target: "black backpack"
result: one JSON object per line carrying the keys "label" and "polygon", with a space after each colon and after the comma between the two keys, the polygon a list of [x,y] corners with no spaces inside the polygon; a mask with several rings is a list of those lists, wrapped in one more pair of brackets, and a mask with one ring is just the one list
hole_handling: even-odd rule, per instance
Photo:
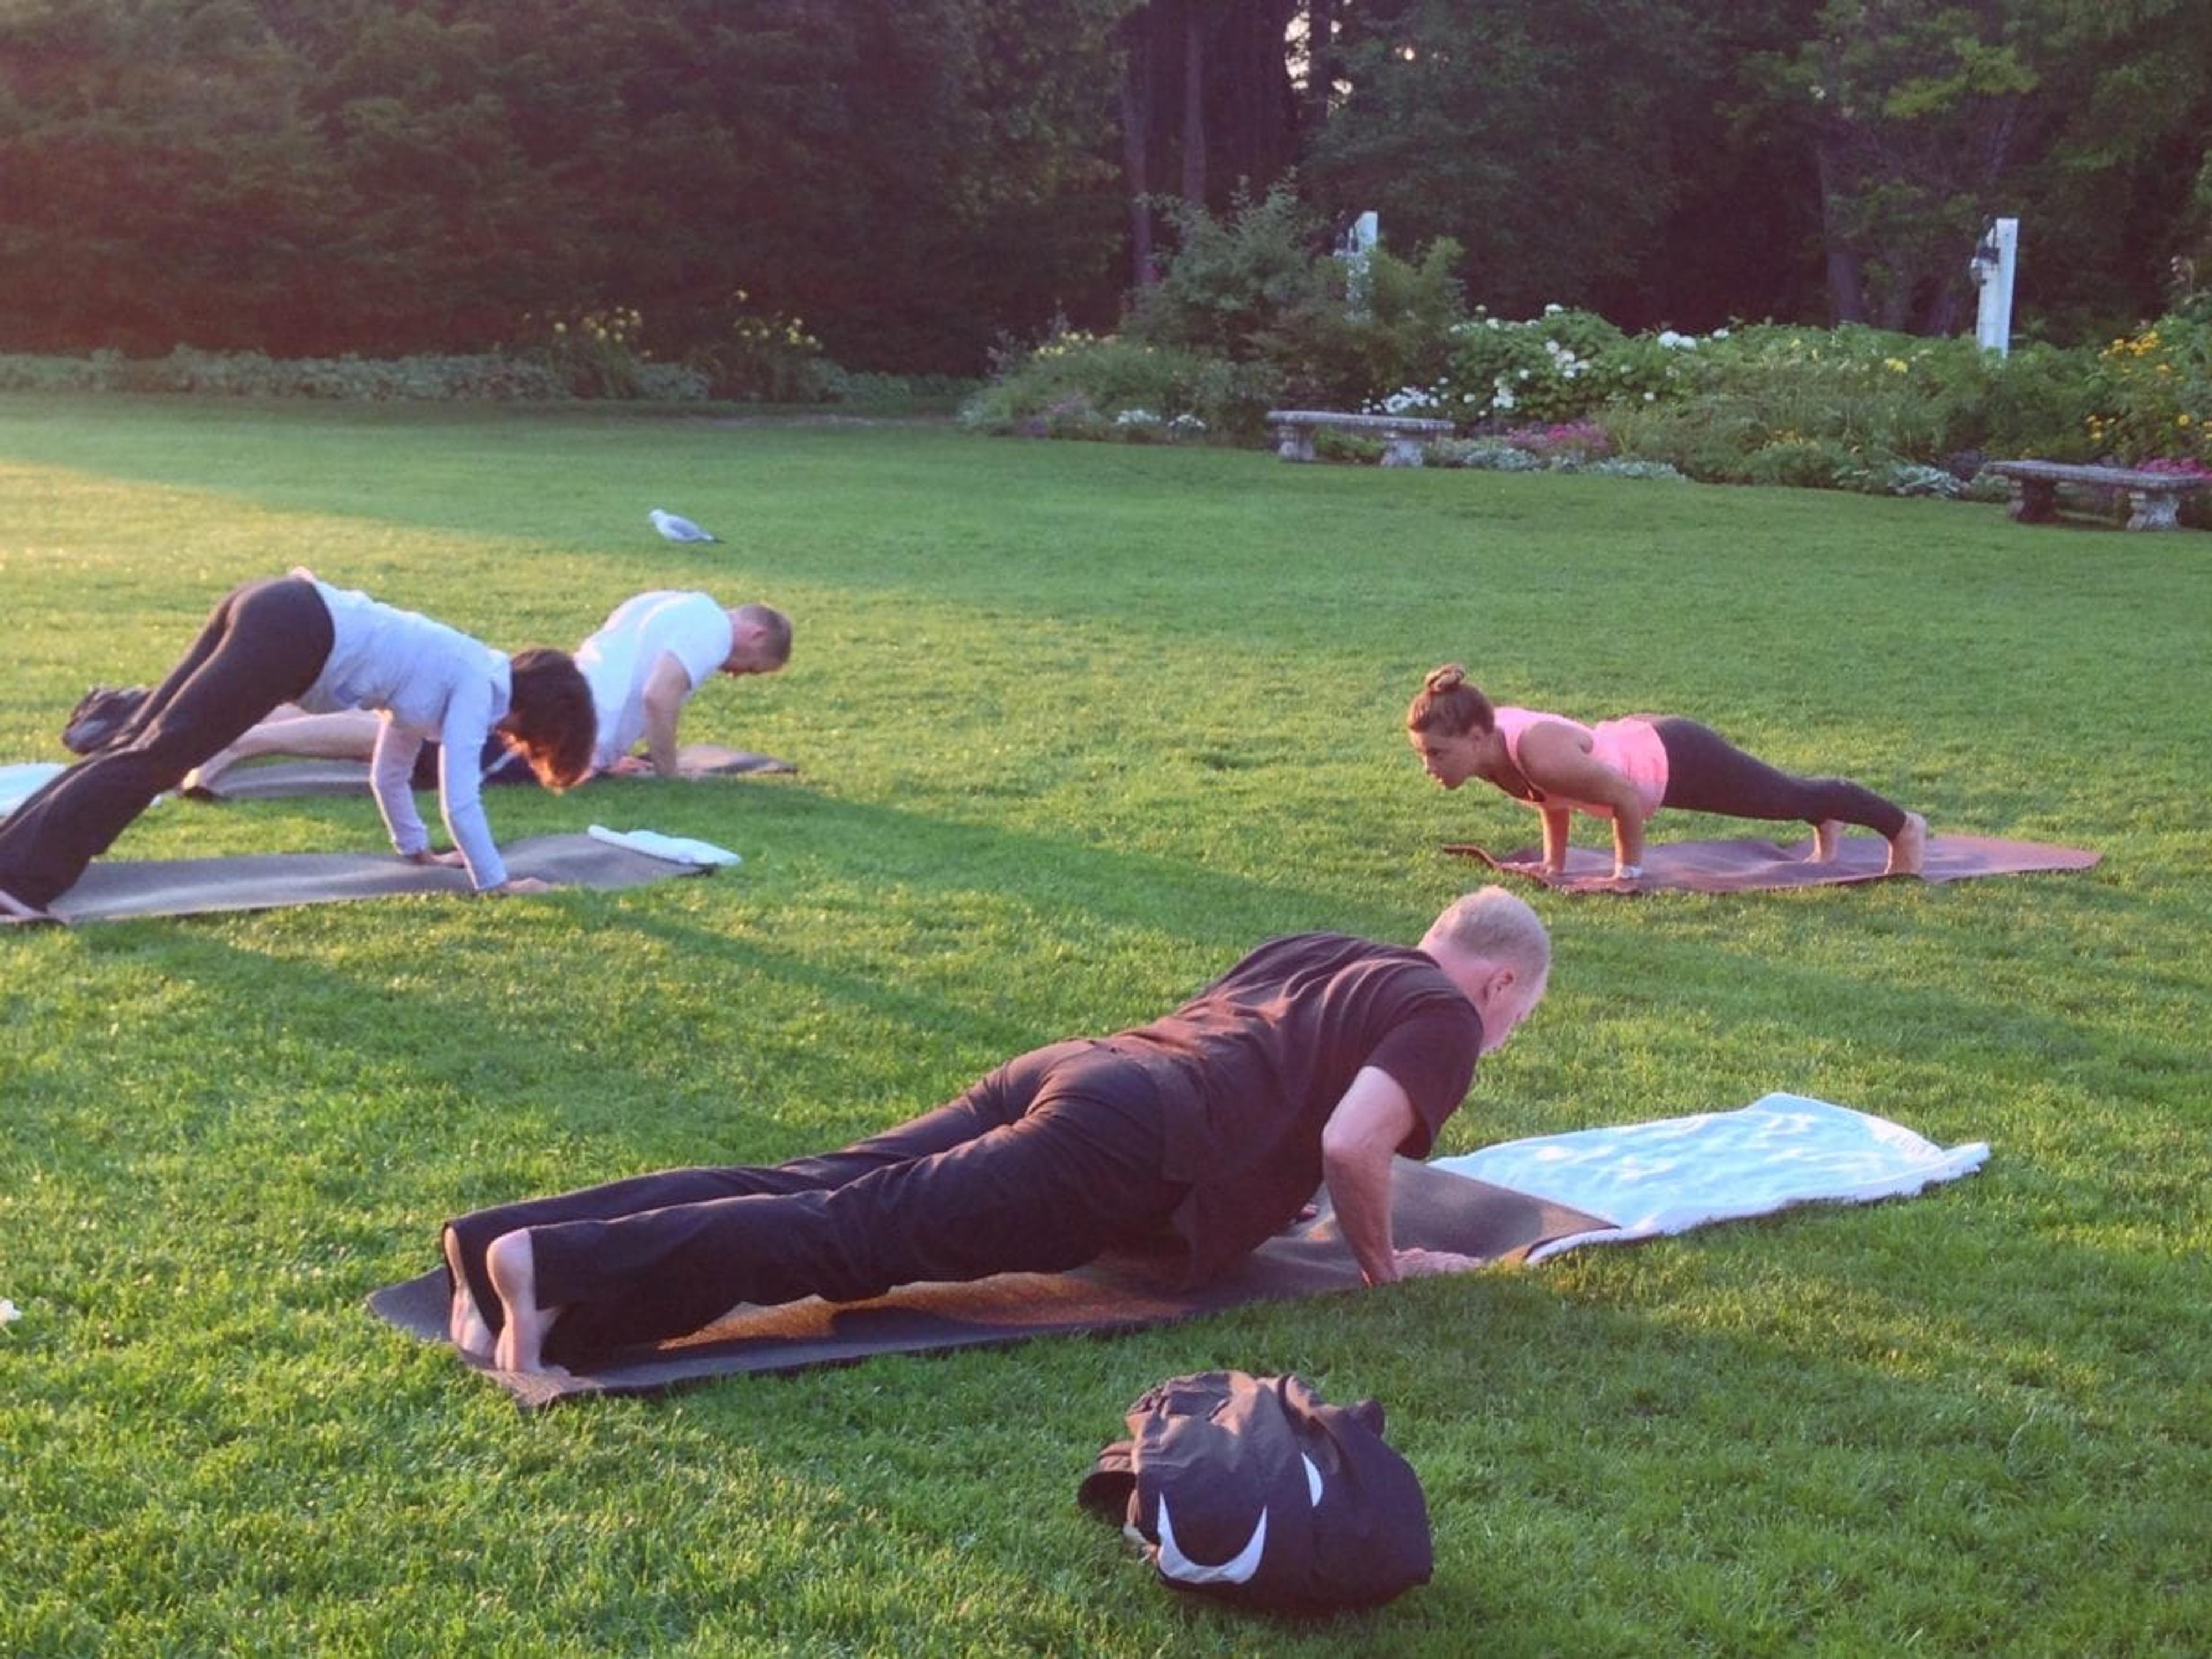
{"label": "black backpack", "polygon": [[1079,1501],[1122,1523],[1165,1583],[1258,1607],[1302,1613],[1379,1603],[1431,1578],[1434,1559],[1425,1497],[1412,1466],[1382,1440],[1383,1413],[1372,1399],[1345,1407],[1329,1406],[1302,1379],[1216,1371],[1173,1378],[1146,1391],[1127,1413],[1132,1438],[1107,1445],[1079,1489]]}

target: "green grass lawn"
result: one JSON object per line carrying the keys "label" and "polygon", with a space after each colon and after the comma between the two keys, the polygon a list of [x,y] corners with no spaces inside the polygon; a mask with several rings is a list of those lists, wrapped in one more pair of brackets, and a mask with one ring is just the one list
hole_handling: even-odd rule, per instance
{"label": "green grass lawn", "polygon": [[[0,1291],[23,1315],[0,1332],[0,1651],[14,1654],[995,1652],[2189,1654],[2212,1649],[2212,1336],[2205,717],[2212,537],[2018,529],[1991,507],[1547,477],[1284,466],[1260,453],[990,442],[932,427],[0,398],[0,759],[41,759],[85,686],[158,675],[225,587],[300,562],[507,645],[574,642],[626,594],[668,585],[781,604],[798,622],[790,670],[704,692],[684,734],[791,756],[799,777],[494,798],[503,838],[610,822],[709,838],[744,854],[742,870],[616,895],[401,902],[0,934]],[[1109,1340],[1062,1340],[519,1414],[503,1395],[364,1314],[368,1291],[433,1266],[437,1224],[456,1210],[676,1162],[767,1160],[820,1147],[935,1103],[1021,1047],[1149,1018],[1269,933],[1328,927],[1409,940],[1473,872],[1437,842],[1533,841],[1534,817],[1480,787],[1446,796],[1419,775],[1399,725],[1423,671],[1455,659],[1497,696],[1575,713],[1688,712],[1786,766],[1850,773],[1948,829],[2095,846],[2094,873],[1728,898],[1538,899],[1559,943],[1551,1000],[1480,1075],[1443,1148],[1808,1092],[1994,1151],[1983,1173],[1907,1203],[1793,1214],[1638,1248],[1235,1315]],[[1212,1366],[1303,1373],[1332,1399],[1378,1396],[1431,1502],[1437,1580],[1382,1611],[1310,1624],[1261,1620],[1172,1595],[1072,1498],[1093,1452],[1152,1381]],[[383,846],[368,799],[155,808],[118,844],[119,857]],[[657,504],[719,529],[726,546],[672,548],[645,525]]]}

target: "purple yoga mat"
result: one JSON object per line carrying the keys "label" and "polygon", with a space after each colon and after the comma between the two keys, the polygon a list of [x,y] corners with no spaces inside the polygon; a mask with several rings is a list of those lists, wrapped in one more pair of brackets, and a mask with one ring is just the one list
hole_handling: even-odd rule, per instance
{"label": "purple yoga mat", "polygon": [[[1881,879],[1888,847],[1878,836],[1844,837],[1836,860],[1825,865],[1810,862],[1810,839],[1786,847],[1750,839],[1652,844],[1646,848],[1643,878],[1632,884],[1613,881],[1611,854],[1588,848],[1570,848],[1565,873],[1551,877],[1541,872],[1541,848],[1531,846],[1498,855],[1474,844],[1446,844],[1443,851],[1480,860],[1499,872],[1565,892],[1626,892],[1666,890],[1721,893],[1857,883]],[[1966,836],[1930,836],[1920,880],[1940,883],[1984,876],[2086,870],[2101,860],[2097,852],[2052,845]]]}

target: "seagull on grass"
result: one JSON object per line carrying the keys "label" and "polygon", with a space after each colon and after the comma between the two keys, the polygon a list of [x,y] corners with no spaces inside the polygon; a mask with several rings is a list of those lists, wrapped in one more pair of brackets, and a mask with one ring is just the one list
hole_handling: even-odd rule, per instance
{"label": "seagull on grass", "polygon": [[661,536],[673,543],[716,543],[720,538],[690,520],[655,507],[648,514],[650,521]]}

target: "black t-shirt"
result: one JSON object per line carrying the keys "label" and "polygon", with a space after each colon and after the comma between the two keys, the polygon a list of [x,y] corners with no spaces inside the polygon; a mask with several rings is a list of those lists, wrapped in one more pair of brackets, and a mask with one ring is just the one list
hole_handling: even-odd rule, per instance
{"label": "black t-shirt", "polygon": [[1169,1017],[1113,1040],[1116,1048],[1144,1051],[1161,1093],[1165,1134],[1164,1174],[1193,1185],[1174,1219],[1194,1276],[1203,1277],[1252,1248],[1289,1221],[1322,1184],[1322,1130],[1358,1073],[1369,1065],[1386,1072],[1407,1094],[1418,1121],[1398,1152],[1422,1158],[1468,1091],[1480,1048],[1481,1024],[1473,1006],[1432,958],[1416,950],[1330,933],[1273,939],[1257,949]]}

